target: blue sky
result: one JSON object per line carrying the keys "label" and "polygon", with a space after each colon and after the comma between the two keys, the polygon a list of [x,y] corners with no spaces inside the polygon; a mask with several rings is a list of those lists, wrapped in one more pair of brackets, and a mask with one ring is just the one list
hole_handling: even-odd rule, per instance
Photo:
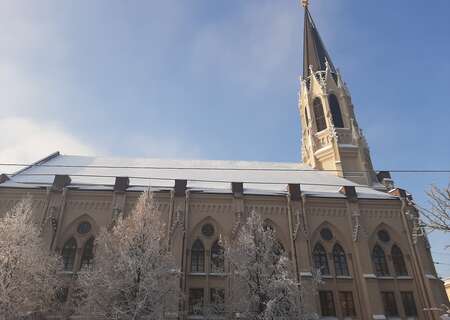
{"label": "blue sky", "polygon": [[[0,126],[2,130],[0,141],[0,161],[31,161],[57,150],[70,154],[83,154],[172,158],[231,159],[270,161],[300,161],[300,132],[297,99],[301,61],[303,13],[296,0],[191,0],[138,1],[108,0],[51,1],[0,0]],[[376,169],[450,169],[449,129],[450,111],[450,40],[449,1],[398,0],[394,1],[312,0],[311,11],[334,63],[339,68],[351,91],[359,123],[368,140]],[[425,203],[424,191],[432,182],[444,186],[450,181],[450,174],[398,174],[393,177],[399,185],[411,191],[419,202]],[[444,246],[450,244],[450,236],[431,234],[435,260],[450,264],[450,250],[443,254]],[[450,266],[440,265],[439,274],[450,277]]]}

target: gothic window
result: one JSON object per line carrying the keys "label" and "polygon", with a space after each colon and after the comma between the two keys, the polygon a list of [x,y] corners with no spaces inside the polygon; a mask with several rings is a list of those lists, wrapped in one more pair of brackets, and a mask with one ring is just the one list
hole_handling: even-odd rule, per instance
{"label": "gothic window", "polygon": [[408,274],[406,267],[405,260],[404,262],[404,257],[400,248],[396,245],[394,245],[391,250],[391,254],[394,267],[395,273],[398,276],[403,276]]}
{"label": "gothic window", "polygon": [[413,294],[412,292],[401,292],[401,296],[405,314],[408,317],[417,317],[417,310]]}
{"label": "gothic window", "polygon": [[321,101],[320,98],[316,98],[313,103],[313,107],[317,131],[321,131],[327,128],[325,116],[323,106]]}
{"label": "gothic window", "polygon": [[304,110],[305,121],[307,126],[309,125],[308,112],[306,107]]}
{"label": "gothic window", "polygon": [[191,272],[196,273],[200,273],[205,272],[205,250],[202,242],[198,239],[194,242],[194,243],[192,247],[191,254]]}
{"label": "gothic window", "polygon": [[204,289],[202,288],[191,288],[189,291],[189,314],[192,315],[203,315],[204,295]]}
{"label": "gothic window", "polygon": [[336,276],[348,276],[349,274],[347,262],[345,253],[342,247],[338,244],[336,244],[333,249],[333,256],[335,271]]}
{"label": "gothic window", "polygon": [[382,300],[384,308],[385,314],[388,317],[397,317],[399,316],[396,302],[394,292],[381,292]]}
{"label": "gothic window", "polygon": [[223,273],[224,271],[224,251],[223,247],[219,244],[219,241],[216,241],[211,248],[211,258],[210,256],[211,262],[211,268],[210,272],[213,273]]}
{"label": "gothic window", "polygon": [[375,270],[375,274],[378,276],[385,276],[389,275],[389,271],[388,266],[386,260],[385,254],[382,248],[378,245],[376,245],[373,250],[372,254],[372,258]]}
{"label": "gothic window", "polygon": [[91,237],[85,244],[83,250],[83,252],[81,262],[81,268],[85,266],[89,266],[92,264],[93,256],[94,241],[94,237]]}
{"label": "gothic window", "polygon": [[343,128],[344,126],[342,115],[339,103],[337,97],[333,94],[331,94],[328,99],[334,125],[337,128]]}
{"label": "gothic window", "polygon": [[355,305],[354,304],[353,295],[351,291],[347,291],[349,292],[339,292],[339,298],[342,311],[344,317],[356,317]]}
{"label": "gothic window", "polygon": [[319,269],[322,275],[330,275],[328,261],[326,252],[322,245],[318,243],[314,248],[313,253],[313,255],[314,265],[316,269]]}
{"label": "gothic window", "polygon": [[75,260],[77,248],[76,240],[74,238],[70,238],[64,245],[62,252],[63,262],[63,266],[65,271],[73,271]]}
{"label": "gothic window", "polygon": [[335,317],[336,315],[335,307],[334,303],[333,292],[331,291],[319,291],[319,295],[321,311],[321,315],[324,317]]}

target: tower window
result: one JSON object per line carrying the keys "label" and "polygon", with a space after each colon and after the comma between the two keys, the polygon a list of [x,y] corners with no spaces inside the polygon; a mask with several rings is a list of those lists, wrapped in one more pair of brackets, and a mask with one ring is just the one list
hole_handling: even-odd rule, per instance
{"label": "tower window", "polygon": [[203,244],[198,238],[194,243],[192,247],[191,254],[191,272],[196,273],[201,273],[205,272],[205,252]]}
{"label": "tower window", "polygon": [[309,125],[308,112],[306,107],[304,110],[304,114],[306,125]]}
{"label": "tower window", "polygon": [[385,254],[382,248],[378,245],[376,245],[373,250],[372,254],[372,258],[375,270],[376,275],[379,276],[385,276],[389,275],[389,271],[388,266],[386,260]]}
{"label": "tower window", "polygon": [[64,245],[62,252],[63,262],[63,266],[65,271],[73,271],[73,269],[75,261],[77,246],[76,241],[74,238],[70,238]]}
{"label": "tower window", "polygon": [[81,268],[84,266],[90,266],[92,263],[93,257],[94,239],[92,236],[86,243],[84,246],[82,258],[81,263]]}
{"label": "tower window", "polygon": [[391,250],[391,254],[394,267],[395,273],[398,276],[404,276],[408,274],[407,272],[406,265],[404,259],[404,257],[400,248],[396,245],[394,245]]}
{"label": "tower window", "polygon": [[399,316],[396,302],[394,294],[394,292],[381,292],[382,300],[384,308],[385,314],[388,317],[397,317]]}
{"label": "tower window", "polygon": [[342,115],[339,103],[337,97],[333,94],[331,94],[328,98],[330,109],[331,112],[334,125],[337,128],[343,128],[344,126]]}
{"label": "tower window", "polygon": [[327,128],[326,121],[325,117],[322,103],[319,97],[314,100],[313,106],[315,119],[316,123],[317,131],[321,131]]}
{"label": "tower window", "polygon": [[336,244],[333,249],[333,257],[335,269],[336,276],[348,276],[349,274],[347,262],[345,253],[342,247],[338,244]]}
{"label": "tower window", "polygon": [[329,316],[334,317],[336,316],[335,306],[334,303],[333,292],[331,291],[319,291],[319,295],[321,310],[321,315],[325,317]]}
{"label": "tower window", "polygon": [[328,261],[326,252],[322,245],[318,243],[314,248],[313,252],[314,268],[319,269],[322,275],[330,275]]}
{"label": "tower window", "polygon": [[223,273],[224,271],[224,252],[223,248],[219,243],[219,241],[216,241],[213,245],[211,249],[211,268],[210,272],[215,273]]}

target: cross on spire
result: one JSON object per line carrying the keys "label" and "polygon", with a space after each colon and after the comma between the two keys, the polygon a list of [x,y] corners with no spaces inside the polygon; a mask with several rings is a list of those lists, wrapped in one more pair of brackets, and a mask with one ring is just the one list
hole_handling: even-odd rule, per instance
{"label": "cross on spire", "polygon": [[301,0],[301,3],[304,8],[308,7],[309,3],[309,0]]}

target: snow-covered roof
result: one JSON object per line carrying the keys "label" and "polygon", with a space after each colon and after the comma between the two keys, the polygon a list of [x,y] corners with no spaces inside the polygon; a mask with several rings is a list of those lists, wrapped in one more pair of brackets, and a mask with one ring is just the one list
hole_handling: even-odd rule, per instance
{"label": "snow-covered roof", "polygon": [[317,171],[302,163],[286,163],[242,161],[192,160],[176,160],[136,158],[95,157],[85,156],[63,155],[56,153],[26,168],[9,177],[11,179],[1,184],[0,188],[38,188],[52,185],[55,175],[68,175],[72,179],[69,187],[87,190],[112,190],[116,177],[130,177],[130,187],[126,190],[139,191],[149,187],[157,189],[169,189],[174,187],[174,180],[187,180],[187,188],[191,190],[216,193],[231,193],[231,182],[243,182],[244,193],[253,194],[286,194],[288,184],[300,184],[302,192],[311,195],[326,197],[345,197],[338,191],[343,186],[355,186],[359,198],[391,199],[395,197],[370,187],[359,185],[346,179],[338,177],[329,172]]}

